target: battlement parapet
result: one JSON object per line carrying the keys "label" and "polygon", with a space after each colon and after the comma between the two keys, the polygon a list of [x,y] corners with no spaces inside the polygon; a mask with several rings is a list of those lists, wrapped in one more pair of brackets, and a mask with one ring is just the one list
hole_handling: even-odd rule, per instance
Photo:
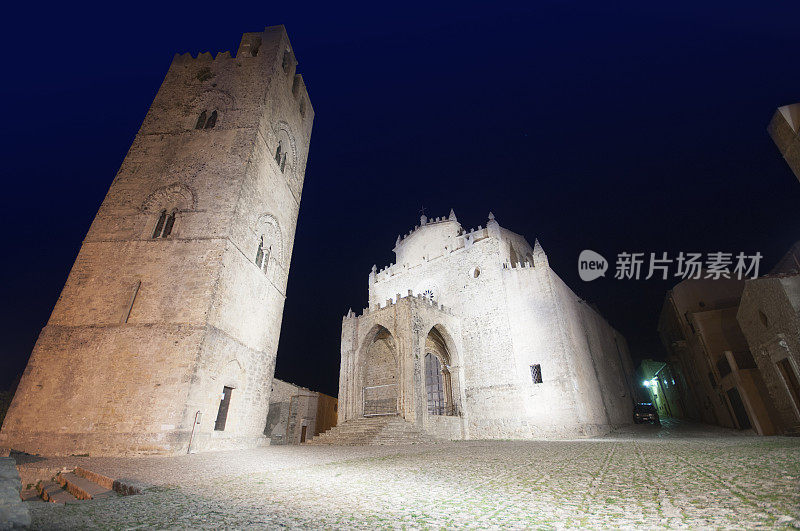
{"label": "battlement parapet", "polygon": [[239,47],[235,54],[229,51],[217,52],[215,55],[207,51],[194,55],[190,52],[176,53],[173,58],[172,65],[177,66],[189,67],[195,65],[201,67],[237,65],[241,66],[243,61],[262,60],[267,57],[271,68],[281,69],[290,77],[292,94],[299,102],[301,114],[305,114],[310,101],[307,88],[301,75],[297,73],[295,69],[297,63],[284,26],[267,26],[262,32],[246,33],[242,35]]}
{"label": "battlement parapet", "polygon": [[387,299],[384,303],[364,308],[361,315],[357,315],[350,309],[347,314],[343,317],[343,321],[360,318],[374,313],[384,311],[397,305],[406,304],[422,305],[431,307],[448,315],[453,315],[452,309],[443,305],[424,295],[420,294],[414,295],[412,290],[408,290],[406,295],[396,294],[395,298]]}
{"label": "battlement parapet", "polygon": [[[398,236],[396,241],[396,245],[400,244],[405,240],[414,234],[423,227],[427,227],[436,224],[438,224],[456,221],[445,218],[435,218],[435,219],[424,224],[415,226],[413,229],[406,233]],[[459,236],[478,235],[486,235],[488,229],[480,224],[477,229],[472,228],[468,230],[460,229]]]}
{"label": "battlement parapet", "polygon": [[524,269],[535,269],[535,265],[528,261],[523,262],[519,262],[514,263],[510,262],[505,262],[501,265],[503,270],[510,270],[515,269],[513,270]]}
{"label": "battlement parapet", "polygon": [[204,64],[234,59],[229,50],[224,52],[218,52],[215,57],[209,52],[200,53],[196,56],[193,56],[191,52],[180,53],[176,53],[173,58],[173,64],[180,65],[188,65],[194,63],[204,63]]}
{"label": "battlement parapet", "polygon": [[398,236],[396,243],[397,246],[404,240],[409,237],[422,228],[445,223],[454,223],[458,224],[458,221],[453,210],[451,209],[450,215],[433,218],[428,218],[423,214],[420,218],[420,225],[415,225],[412,230],[402,235]]}

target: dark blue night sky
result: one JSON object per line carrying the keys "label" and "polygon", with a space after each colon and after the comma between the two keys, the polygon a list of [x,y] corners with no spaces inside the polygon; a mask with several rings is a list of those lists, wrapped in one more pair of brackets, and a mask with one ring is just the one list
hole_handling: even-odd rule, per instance
{"label": "dark blue night sky", "polygon": [[528,2],[517,4],[362,4],[284,2],[199,4],[114,4],[83,9],[67,2],[55,7],[30,2],[25,11],[7,19],[3,35],[4,67],[2,132],[5,246],[0,271],[4,280],[0,320],[0,389],[9,385],[22,371],[41,327],[45,324],[92,219],[148,109],[175,52],[235,51],[242,33],[286,24],[316,113],[279,350],[276,376],[333,395],[337,391],[341,315],[366,306],[368,270],[392,263],[395,238],[416,225],[422,205],[430,216],[446,215],[453,207],[465,228],[484,225],[490,209],[503,226],[541,242],[555,271],[582,297],[595,304],[628,339],[634,358],[663,356],[655,328],[664,294],[676,281],[613,280],[612,275],[587,284],[578,278],[576,263],[580,250],[591,248],[613,260],[619,252],[758,251],[765,255],[762,271],[772,266],[800,235],[800,186],[764,130],[777,106],[800,101],[800,2],[744,5],[727,2]]}

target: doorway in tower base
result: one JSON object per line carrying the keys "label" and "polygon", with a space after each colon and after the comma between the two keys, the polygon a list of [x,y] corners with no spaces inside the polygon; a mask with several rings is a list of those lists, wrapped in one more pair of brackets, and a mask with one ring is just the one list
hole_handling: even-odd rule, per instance
{"label": "doorway in tower base", "polygon": [[366,348],[362,382],[362,413],[364,417],[391,415],[396,415],[398,411],[398,387],[397,383],[398,365],[396,343],[391,333],[385,327],[377,326]]}

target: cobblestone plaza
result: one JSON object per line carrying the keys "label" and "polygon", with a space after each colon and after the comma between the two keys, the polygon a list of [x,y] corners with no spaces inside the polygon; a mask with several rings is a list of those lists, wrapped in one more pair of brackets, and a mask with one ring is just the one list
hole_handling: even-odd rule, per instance
{"label": "cobblestone plaza", "polygon": [[720,429],[665,423],[664,427],[636,426],[603,438],[565,441],[480,441],[402,446],[343,447],[289,446],[172,457],[111,459],[78,457],[32,462],[30,466],[87,465],[102,473],[133,479],[146,485],[144,494],[61,505],[29,502],[34,528],[110,527],[115,528],[262,528],[266,527],[327,528],[422,527],[520,528],[537,527],[719,528],[800,527],[800,438],[746,436]]}

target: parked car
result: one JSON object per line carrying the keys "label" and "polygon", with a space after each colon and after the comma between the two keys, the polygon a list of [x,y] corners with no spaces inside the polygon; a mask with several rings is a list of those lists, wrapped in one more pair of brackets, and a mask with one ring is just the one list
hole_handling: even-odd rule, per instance
{"label": "parked car", "polygon": [[633,419],[635,423],[640,424],[638,423],[650,422],[657,425],[660,425],[660,421],[658,413],[655,407],[652,403],[638,403],[634,406],[633,415]]}

